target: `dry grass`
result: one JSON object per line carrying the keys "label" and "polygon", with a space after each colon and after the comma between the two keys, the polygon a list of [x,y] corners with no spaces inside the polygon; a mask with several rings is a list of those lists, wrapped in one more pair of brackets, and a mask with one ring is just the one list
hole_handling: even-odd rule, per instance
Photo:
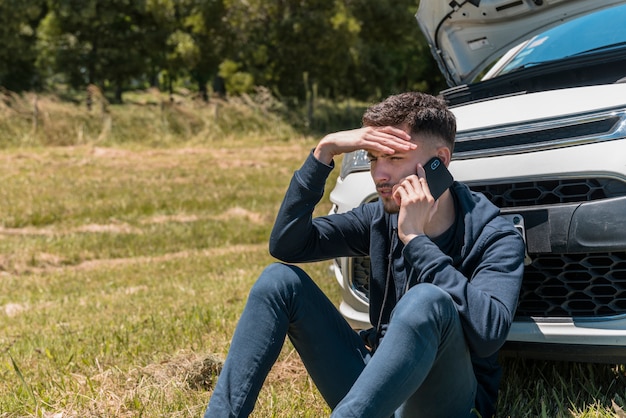
{"label": "dry grass", "polygon": [[[137,144],[127,147],[106,147],[90,144],[55,147],[10,147],[0,154],[0,176],[4,181],[0,206],[0,327],[5,331],[0,336],[0,417],[44,416],[67,417],[201,416],[250,286],[264,265],[272,261],[267,252],[267,237],[282,193],[291,174],[312,145],[304,138],[285,140],[262,136],[242,141],[216,140],[176,147],[154,148]],[[293,350],[287,346],[270,376],[256,407],[258,416],[320,416],[327,410]],[[325,265],[312,266],[332,294],[337,292]]]}
{"label": "dry grass", "polygon": [[137,144],[156,146],[166,146],[232,139],[244,135],[253,137],[270,136],[284,141],[297,135],[294,129],[282,121],[276,110],[286,114],[284,106],[261,89],[255,95],[238,98],[232,98],[227,101],[216,98],[204,102],[185,96],[176,95],[171,98],[155,90],[151,90],[138,94],[129,94],[130,98],[125,105],[97,104],[88,109],[83,95],[75,95],[73,102],[62,101],[54,95],[27,93],[20,95],[6,91],[0,91],[0,148],[20,146],[67,146],[88,144],[102,146]]}

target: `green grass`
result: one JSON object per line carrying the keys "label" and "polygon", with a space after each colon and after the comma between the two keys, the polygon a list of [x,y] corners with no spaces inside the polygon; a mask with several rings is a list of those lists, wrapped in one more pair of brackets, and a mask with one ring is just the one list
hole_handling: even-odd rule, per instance
{"label": "green grass", "polygon": [[[197,117],[176,118],[179,133],[163,140],[144,121],[125,136],[137,138],[147,129],[145,141],[100,138],[107,146],[92,140],[68,146],[46,145],[14,124],[12,129],[23,141],[18,144],[5,144],[0,156],[0,402],[0,417],[50,416],[77,417],[198,417],[203,413],[249,288],[265,265],[274,260],[267,253],[267,239],[280,201],[291,175],[315,143],[315,139],[300,137],[271,117],[253,122],[272,126],[246,129],[247,116],[263,110],[223,107],[221,117],[235,122],[235,134],[203,139],[193,132],[203,132],[202,122],[217,116],[205,105],[186,104]],[[622,417],[626,398],[624,368],[619,366],[506,359],[498,416],[525,417]],[[264,387],[255,410],[254,417],[327,417],[329,411],[288,343]],[[339,289],[324,262],[304,266],[336,304],[340,300]],[[127,105],[128,127],[136,110],[141,120],[159,117],[159,106]],[[82,110],[54,102],[70,119],[57,122],[73,133]],[[316,213],[326,213],[330,207],[326,198]],[[158,115],[144,115],[148,107]]]}

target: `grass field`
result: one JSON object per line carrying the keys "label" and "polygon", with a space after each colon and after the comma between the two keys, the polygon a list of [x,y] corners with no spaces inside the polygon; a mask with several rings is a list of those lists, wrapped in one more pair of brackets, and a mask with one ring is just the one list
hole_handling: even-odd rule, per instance
{"label": "grass field", "polygon": [[[267,239],[280,201],[291,175],[316,141],[302,136],[255,108],[220,109],[189,104],[167,114],[172,119],[164,126],[162,107],[111,108],[109,121],[100,115],[86,114],[76,105],[41,101],[39,105],[48,118],[34,128],[26,110],[16,115],[5,109],[0,128],[10,127],[16,140],[0,139],[0,362],[0,417],[201,417],[250,286],[266,264],[274,260],[267,253]],[[624,417],[626,378],[623,366],[506,359],[498,416],[525,417]],[[297,355],[287,343],[262,392],[254,417],[324,417],[330,413],[302,366]],[[339,303],[339,289],[324,262],[304,266],[333,300]],[[133,115],[147,122],[122,136],[119,126],[133,127]],[[317,213],[327,213],[329,206],[326,200]],[[74,139],[62,142],[64,130]],[[245,127],[249,117],[256,129]],[[224,119],[236,126],[230,132]]]}

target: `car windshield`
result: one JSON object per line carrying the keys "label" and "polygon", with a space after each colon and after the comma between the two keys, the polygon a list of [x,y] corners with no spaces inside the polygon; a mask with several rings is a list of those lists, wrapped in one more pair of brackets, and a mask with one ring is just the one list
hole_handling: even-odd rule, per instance
{"label": "car windshield", "polygon": [[501,68],[497,75],[505,74],[522,68],[526,68],[574,56],[620,47],[626,45],[626,4],[625,4],[578,18],[542,33],[533,38],[513,56],[509,63]]}

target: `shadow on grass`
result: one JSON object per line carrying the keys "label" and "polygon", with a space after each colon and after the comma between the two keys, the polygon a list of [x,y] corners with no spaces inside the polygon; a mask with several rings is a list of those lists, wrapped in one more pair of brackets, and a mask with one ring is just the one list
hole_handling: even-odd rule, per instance
{"label": "shadow on grass", "polygon": [[504,370],[498,404],[498,416],[509,417],[549,417],[580,416],[582,412],[596,411],[599,417],[610,416],[626,417],[624,412],[626,387],[626,368],[622,365],[547,361],[513,358],[503,358],[501,362]]}

